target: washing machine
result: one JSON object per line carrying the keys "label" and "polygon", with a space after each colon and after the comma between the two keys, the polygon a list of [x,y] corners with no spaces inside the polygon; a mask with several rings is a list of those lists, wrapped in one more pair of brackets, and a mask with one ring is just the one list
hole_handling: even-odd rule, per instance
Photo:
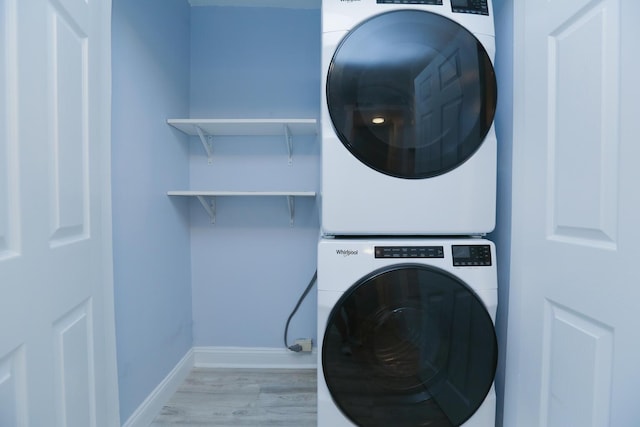
{"label": "washing machine", "polygon": [[492,231],[495,224],[497,144],[493,122],[497,99],[497,90],[493,62],[495,51],[492,0],[323,0],[322,4],[321,183],[323,235],[481,235]]}
{"label": "washing machine", "polygon": [[497,302],[497,275],[494,244],[481,238],[420,239],[352,237],[320,239],[318,250],[318,427],[412,427],[419,426],[442,427],[493,427],[495,423],[495,403],[494,377],[497,361],[497,346],[494,324]]}

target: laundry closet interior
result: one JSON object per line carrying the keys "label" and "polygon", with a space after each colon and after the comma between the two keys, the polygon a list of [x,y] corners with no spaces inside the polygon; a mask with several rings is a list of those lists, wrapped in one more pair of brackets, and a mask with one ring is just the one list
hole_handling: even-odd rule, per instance
{"label": "laundry closet interior", "polygon": [[[322,36],[320,0],[236,1],[212,0],[131,1],[112,0],[112,164],[114,283],[121,421],[125,422],[190,351],[197,362],[224,362],[244,357],[253,366],[275,360],[295,366],[315,366],[318,354],[288,354],[282,338],[287,319],[316,270],[321,223]],[[495,232],[485,237],[496,242],[498,277],[507,277],[500,243],[508,241],[508,225],[500,223],[511,200],[505,179],[510,179],[509,140],[501,140],[500,107],[499,102],[495,128],[498,136],[497,222]],[[306,296],[290,324],[288,338],[310,337],[315,345],[319,341],[317,319],[317,294],[315,289]],[[493,2],[496,33],[507,31],[508,17],[500,16],[503,0]],[[498,289],[498,320],[506,314],[506,296]],[[510,89],[498,79],[498,98],[507,97]],[[499,321],[495,329],[502,352],[504,327]],[[498,396],[503,369],[499,363],[497,374]],[[495,65],[499,78],[501,63],[498,54]],[[497,51],[505,42],[496,37]]]}

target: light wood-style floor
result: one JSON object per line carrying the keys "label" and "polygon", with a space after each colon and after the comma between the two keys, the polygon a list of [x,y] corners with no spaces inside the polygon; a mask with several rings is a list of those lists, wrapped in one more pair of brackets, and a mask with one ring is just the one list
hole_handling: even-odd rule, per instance
{"label": "light wood-style floor", "polygon": [[212,426],[219,427],[256,426],[313,426],[317,425],[316,380],[316,370],[270,369],[224,369],[194,368],[187,378],[151,425],[151,427],[178,426]]}

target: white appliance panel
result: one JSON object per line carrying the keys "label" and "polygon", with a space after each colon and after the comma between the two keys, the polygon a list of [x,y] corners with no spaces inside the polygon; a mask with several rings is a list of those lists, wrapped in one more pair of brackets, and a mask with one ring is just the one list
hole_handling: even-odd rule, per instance
{"label": "white appliance panel", "polygon": [[[347,2],[338,0],[324,0],[323,6],[321,117],[322,175],[321,186],[322,218],[322,235],[481,235],[492,231],[495,226],[495,215],[497,156],[497,142],[493,125],[489,129],[480,146],[471,156],[452,169],[438,175],[425,178],[412,179],[387,173],[357,157],[351,148],[347,148],[331,116],[327,91],[327,81],[334,56],[344,40],[354,28],[371,18],[387,12],[403,10],[430,12],[451,20],[464,27],[479,41],[492,62],[495,54],[493,18],[491,1],[487,1],[488,15],[453,13],[450,1],[444,0],[442,5],[394,4],[380,4],[373,0]],[[360,114],[366,108],[361,106],[353,114]],[[382,91],[395,89],[382,86]],[[345,109],[354,107],[350,103]]]}
{"label": "white appliance panel", "polygon": [[[324,352],[325,338],[334,311],[349,294],[353,291],[352,287],[381,272],[397,266],[425,266],[445,273],[466,284],[481,302],[491,319],[491,329],[494,325],[497,305],[497,270],[495,256],[495,248],[492,242],[476,238],[439,239],[435,238],[406,239],[398,238],[351,238],[347,239],[329,238],[320,240],[318,251],[318,345],[319,352],[318,371],[318,427],[351,427],[355,425],[345,414],[341,408],[340,397],[333,396],[325,378]],[[496,398],[493,383],[476,412],[461,425],[467,427],[493,427],[495,422],[495,412]],[[490,265],[454,265],[454,244],[457,248],[470,246],[479,247],[488,246],[490,254]],[[380,254],[381,248],[401,249],[412,248],[425,248],[438,251],[441,246],[442,256],[426,258],[408,257],[403,256],[383,258],[375,256]],[[456,263],[460,264],[460,258],[456,258]],[[354,358],[359,357],[354,350]],[[384,293],[389,290],[378,289]]]}

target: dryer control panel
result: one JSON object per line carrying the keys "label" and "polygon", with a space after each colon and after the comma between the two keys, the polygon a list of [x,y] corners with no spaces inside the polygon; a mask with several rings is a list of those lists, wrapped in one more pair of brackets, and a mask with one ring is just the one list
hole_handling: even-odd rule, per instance
{"label": "dryer control panel", "polygon": [[452,245],[453,266],[492,266],[491,254],[491,250],[489,245]]}

